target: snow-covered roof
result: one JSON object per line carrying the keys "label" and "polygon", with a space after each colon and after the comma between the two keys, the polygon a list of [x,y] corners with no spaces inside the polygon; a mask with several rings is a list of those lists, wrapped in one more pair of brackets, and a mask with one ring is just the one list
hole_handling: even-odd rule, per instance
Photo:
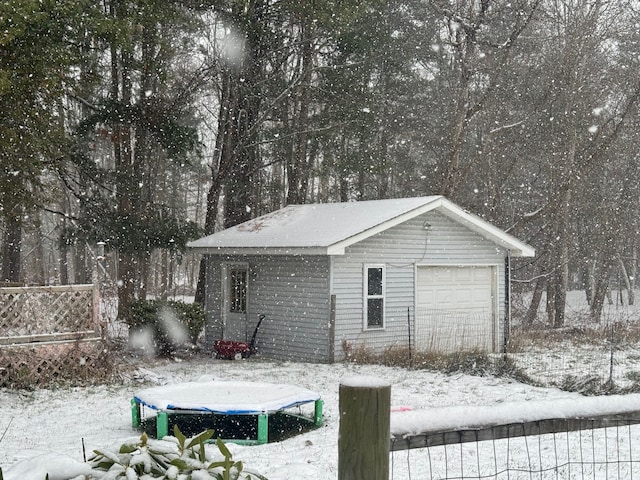
{"label": "snow-covered roof", "polygon": [[347,247],[429,211],[436,210],[441,213],[509,251],[512,256],[534,256],[535,252],[533,248],[478,217],[467,212],[442,196],[427,196],[407,198],[337,203],[292,205],[189,243],[188,247],[200,253],[235,254],[309,254],[342,255]]}

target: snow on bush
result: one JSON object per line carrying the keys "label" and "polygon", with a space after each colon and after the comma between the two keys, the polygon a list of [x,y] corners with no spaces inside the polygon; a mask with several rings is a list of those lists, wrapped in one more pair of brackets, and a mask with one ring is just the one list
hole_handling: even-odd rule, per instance
{"label": "snow on bush", "polygon": [[218,452],[212,453],[212,449],[206,449],[206,442],[212,438],[214,430],[208,430],[192,438],[185,437],[176,426],[174,430],[174,436],[165,437],[161,440],[149,439],[145,433],[140,437],[126,441],[114,450],[108,449],[94,451],[94,456],[84,463],[66,457],[49,454],[20,462],[9,469],[3,476],[0,469],[0,480],[69,480],[148,480],[155,479],[178,480],[267,480],[262,475],[245,469],[242,462],[233,460],[231,452],[219,438],[216,442]]}

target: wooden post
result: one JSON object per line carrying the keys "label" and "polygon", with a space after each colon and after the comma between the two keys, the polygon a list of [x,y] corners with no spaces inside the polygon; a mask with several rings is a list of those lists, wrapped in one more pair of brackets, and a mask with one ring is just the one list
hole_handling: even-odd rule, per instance
{"label": "wooden post", "polygon": [[92,277],[93,289],[93,317],[92,328],[96,329],[100,334],[102,340],[106,340],[108,335],[108,329],[107,320],[101,314],[101,303],[104,298],[104,285],[105,281],[103,272],[105,271],[104,260],[105,242],[97,242],[97,253],[93,267]]}
{"label": "wooden post", "polygon": [[389,476],[390,420],[390,397],[391,387],[389,383],[377,378],[362,376],[357,376],[345,379],[341,382],[339,392],[339,402],[340,420],[338,446],[338,480],[388,480]]}
{"label": "wooden post", "polygon": [[332,294],[330,297],[329,329],[329,335],[328,358],[328,362],[333,363],[336,361],[335,356],[335,331],[336,309],[336,295]]}

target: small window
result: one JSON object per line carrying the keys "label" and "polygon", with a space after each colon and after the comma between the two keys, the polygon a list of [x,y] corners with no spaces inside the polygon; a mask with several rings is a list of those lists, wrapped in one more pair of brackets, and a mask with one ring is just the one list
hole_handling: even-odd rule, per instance
{"label": "small window", "polygon": [[231,268],[229,272],[229,312],[234,313],[246,313],[247,297],[247,268]]}
{"label": "small window", "polygon": [[365,302],[366,328],[384,328],[384,287],[385,278],[383,266],[365,266]]}

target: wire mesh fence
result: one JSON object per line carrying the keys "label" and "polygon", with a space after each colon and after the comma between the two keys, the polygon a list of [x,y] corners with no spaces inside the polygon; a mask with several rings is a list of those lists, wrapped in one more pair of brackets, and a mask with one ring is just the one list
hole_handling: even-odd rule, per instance
{"label": "wire mesh fence", "polygon": [[538,434],[531,434],[509,438],[462,443],[392,452],[390,460],[390,479],[407,479],[418,478],[413,472],[429,472],[430,479],[542,479],[586,479],[603,480],[640,478],[640,425],[631,424],[630,420],[618,419],[608,428],[594,428],[587,419],[581,429],[569,431],[560,429],[554,433]]}
{"label": "wire mesh fence", "polygon": [[506,347],[507,356],[532,379],[544,385],[555,386],[606,384],[618,388],[632,388],[640,378],[640,369],[637,364],[640,354],[640,317],[628,316],[604,319],[599,323],[588,322],[578,323],[574,320],[570,325],[560,328],[515,325],[511,332]]}
{"label": "wire mesh fence", "polygon": [[625,302],[621,292],[605,304],[601,316],[595,320],[592,316],[583,291],[569,291],[567,297],[564,323],[559,329],[551,326],[545,311],[545,302],[542,298],[537,316],[532,323],[526,324],[524,320],[530,299],[527,293],[514,297],[514,305],[506,351],[508,357],[533,380],[548,386],[570,387],[574,390],[589,390],[591,386],[607,384],[614,389],[634,388],[640,378],[640,368],[636,365],[640,355],[640,306]]}
{"label": "wire mesh fence", "polygon": [[616,390],[635,388],[640,380],[640,314],[608,315],[598,323],[588,322],[586,316],[574,317],[563,328],[554,328],[540,323],[527,326],[518,323],[517,319],[504,330],[504,319],[497,319],[488,311],[422,309],[416,310],[411,307],[388,308],[385,314],[385,328],[378,331],[367,331],[347,342],[379,356],[392,355],[414,367],[425,366],[437,355],[484,354],[497,360],[506,359],[532,381],[545,386],[554,386],[579,391],[588,391],[593,387],[601,391],[605,384]]}
{"label": "wire mesh fence", "polygon": [[416,351],[444,353],[450,353],[465,350],[471,351],[476,350],[491,352],[495,350],[498,332],[490,312],[484,309],[473,311],[458,309],[422,309],[415,315],[414,334]]}
{"label": "wire mesh fence", "polygon": [[[500,331],[491,313],[481,309],[471,311],[464,309],[420,309],[417,313],[413,307],[398,307],[385,309],[385,319],[383,328],[366,330],[349,339],[354,344],[373,349],[380,353],[389,348],[403,348],[416,353],[445,354],[463,351],[472,351],[495,352],[502,343]],[[345,319],[344,323],[352,325],[360,325],[363,319],[352,316]]]}

